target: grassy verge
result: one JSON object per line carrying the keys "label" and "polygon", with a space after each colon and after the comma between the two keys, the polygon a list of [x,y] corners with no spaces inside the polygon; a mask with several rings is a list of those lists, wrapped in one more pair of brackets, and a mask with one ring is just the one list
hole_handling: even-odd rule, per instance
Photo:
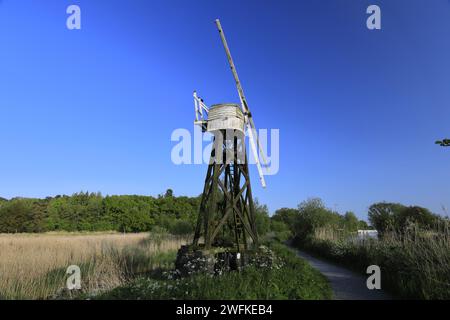
{"label": "grassy verge", "polygon": [[416,299],[450,299],[450,237],[447,233],[432,237],[414,234],[406,235],[400,238],[398,235],[392,234],[380,240],[373,240],[361,242],[338,239],[334,240],[313,238],[301,241],[296,241],[296,246],[310,253],[344,265],[365,275],[368,266],[377,265],[381,268],[382,287],[399,298]]}
{"label": "grassy verge", "polygon": [[280,263],[271,268],[259,268],[251,265],[241,272],[230,272],[219,276],[201,275],[178,279],[170,279],[170,275],[161,274],[157,276],[148,275],[139,278],[126,285],[114,289],[98,297],[102,299],[331,299],[332,291],[325,277],[313,268],[306,262],[298,257],[283,245],[278,243],[273,243],[269,246],[279,258]]}

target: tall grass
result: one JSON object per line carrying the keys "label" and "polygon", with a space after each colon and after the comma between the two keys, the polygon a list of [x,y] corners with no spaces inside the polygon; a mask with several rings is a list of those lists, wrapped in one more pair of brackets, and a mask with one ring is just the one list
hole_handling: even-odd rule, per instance
{"label": "tall grass", "polygon": [[85,234],[0,234],[0,299],[45,299],[55,297],[67,297],[65,289],[67,276],[66,270],[69,265],[78,265],[81,270],[82,293],[95,294],[122,285],[137,274],[150,271],[156,268],[168,265],[174,258],[175,252],[182,244],[186,243],[186,239],[167,235],[142,233],[136,234],[101,233]]}
{"label": "tall grass", "polygon": [[387,233],[380,240],[368,239],[364,241],[358,241],[351,237],[343,237],[335,233],[322,231],[317,233],[312,238],[296,244],[311,252],[349,266],[364,274],[368,266],[374,264],[380,266],[382,275],[382,287],[403,298],[428,299],[450,299],[450,231],[447,225],[434,232],[425,232],[413,227],[401,234],[394,232]]}

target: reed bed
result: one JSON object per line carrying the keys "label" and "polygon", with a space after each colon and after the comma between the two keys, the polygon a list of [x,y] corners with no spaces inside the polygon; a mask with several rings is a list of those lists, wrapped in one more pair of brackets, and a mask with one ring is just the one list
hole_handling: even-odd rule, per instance
{"label": "reed bed", "polygon": [[96,294],[123,284],[138,274],[147,272],[171,263],[175,252],[181,245],[186,243],[187,239],[164,234],[150,234],[146,233],[130,234],[108,233],[52,233],[48,234],[0,234],[0,299],[43,299],[63,297],[67,297],[66,282],[68,276],[65,272],[70,265],[78,265],[81,270],[81,276],[82,290],[76,291],[88,294]]}

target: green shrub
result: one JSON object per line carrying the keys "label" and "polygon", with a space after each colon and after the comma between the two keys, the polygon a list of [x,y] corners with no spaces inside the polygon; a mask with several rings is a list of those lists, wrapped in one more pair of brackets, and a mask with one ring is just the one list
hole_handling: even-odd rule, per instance
{"label": "green shrub", "polygon": [[188,221],[182,220],[177,220],[173,225],[170,230],[170,234],[171,233],[175,235],[187,235],[193,233],[194,229],[193,225]]}

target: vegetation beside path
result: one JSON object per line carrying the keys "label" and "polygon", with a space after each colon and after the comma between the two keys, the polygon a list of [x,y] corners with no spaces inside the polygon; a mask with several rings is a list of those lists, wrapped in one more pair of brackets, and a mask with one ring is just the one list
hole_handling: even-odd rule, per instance
{"label": "vegetation beside path", "polygon": [[237,299],[323,299],[331,299],[332,295],[331,287],[325,277],[319,272],[313,268],[309,264],[279,242],[272,241],[269,246],[279,258],[279,262],[271,266],[249,266],[241,272],[231,272],[215,276],[201,274],[181,279],[171,279],[171,273],[167,272],[154,275],[143,276],[124,286],[119,287],[98,297],[100,299]]}
{"label": "vegetation beside path", "polygon": [[450,224],[448,218],[443,217],[433,214],[427,209],[416,206],[409,207],[393,203],[380,203],[370,206],[368,215],[371,225],[375,226],[378,232],[378,238],[357,238],[356,229],[352,225],[357,225],[357,219],[352,223],[348,216],[342,216],[329,209],[318,199],[312,199],[299,205],[298,209],[288,209],[291,211],[282,211],[271,219],[284,221],[290,227],[294,240],[294,244],[299,248],[311,254],[333,261],[350,268],[365,276],[368,265],[376,265],[381,268],[382,288],[397,297],[411,299],[450,299]]}

